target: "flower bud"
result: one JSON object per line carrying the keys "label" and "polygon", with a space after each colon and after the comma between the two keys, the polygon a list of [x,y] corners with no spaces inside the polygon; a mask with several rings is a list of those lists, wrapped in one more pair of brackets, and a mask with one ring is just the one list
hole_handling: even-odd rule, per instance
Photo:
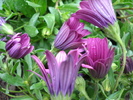
{"label": "flower bud", "polygon": [[51,30],[50,29],[45,27],[45,29],[44,27],[42,31],[42,35],[45,39],[46,38],[51,35]]}
{"label": "flower bud", "polygon": [[[133,69],[133,59],[129,57],[126,57],[126,63],[124,71],[125,74],[129,74],[132,73]],[[121,62],[123,59],[124,58],[121,58]]]}
{"label": "flower bud", "polygon": [[29,38],[27,33],[26,35],[26,33],[21,35],[21,33],[19,33],[15,35],[6,43],[6,51],[8,52],[9,56],[16,59],[21,58],[30,53],[34,48],[34,46],[31,46],[30,41],[30,36]]}
{"label": "flower bud", "polygon": [[6,23],[1,26],[1,31],[4,33],[9,34],[13,34],[14,33],[13,28],[12,26]]}

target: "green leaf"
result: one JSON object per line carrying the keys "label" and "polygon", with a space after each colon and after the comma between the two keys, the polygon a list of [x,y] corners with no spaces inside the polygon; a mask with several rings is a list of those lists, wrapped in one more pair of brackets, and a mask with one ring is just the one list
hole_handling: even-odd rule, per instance
{"label": "green leaf", "polygon": [[57,25],[61,25],[62,23],[61,22],[61,18],[59,17],[61,17],[58,11],[56,11],[58,10],[53,7],[49,7],[50,12],[55,15],[55,18]]}
{"label": "green leaf", "polygon": [[3,0],[0,0],[0,10],[2,10],[3,6],[2,8],[3,2]]}
{"label": "green leaf", "polygon": [[34,90],[36,97],[39,99],[37,100],[42,100],[42,95],[40,90],[36,89]]}
{"label": "green leaf", "polygon": [[29,25],[34,26],[35,26],[35,24],[39,16],[39,13],[35,13],[32,17],[29,22]]}
{"label": "green leaf", "polygon": [[24,95],[22,97],[18,97],[10,99],[11,100],[36,100],[28,96]]}
{"label": "green leaf", "polygon": [[78,6],[80,5],[77,4],[67,4],[57,7],[63,12],[67,12],[74,13],[78,10]]}
{"label": "green leaf", "polygon": [[0,68],[4,66],[3,62],[3,58],[6,57],[1,54],[0,57]]}
{"label": "green leaf", "polygon": [[5,50],[5,47],[6,43],[2,41],[0,41],[0,49]]}
{"label": "green leaf", "polygon": [[47,8],[47,0],[39,0],[38,4],[42,6],[41,7],[36,9],[39,11],[40,15],[42,15],[46,12]]}
{"label": "green leaf", "polygon": [[124,34],[124,36],[122,38],[123,42],[124,40],[125,46],[128,46],[129,41],[130,37],[130,33],[128,33]]}
{"label": "green leaf", "polygon": [[[15,7],[14,6],[14,0],[4,0],[4,2],[4,3],[10,11],[12,11],[10,10],[16,11]],[[3,0],[0,0],[1,1],[3,1]]]}
{"label": "green leaf", "polygon": [[20,76],[13,76],[6,73],[2,74],[0,72],[0,77],[1,79],[9,84],[16,86],[25,86],[24,81]]}
{"label": "green leaf", "polygon": [[28,5],[34,8],[38,7],[42,7],[40,5],[33,2],[27,1],[25,1],[29,4]]}
{"label": "green leaf", "polygon": [[11,72],[13,75],[16,69],[20,63],[20,60],[17,60],[11,70]]}
{"label": "green leaf", "polygon": [[28,66],[28,70],[32,70],[32,64],[31,55],[29,54],[24,57],[24,58]]}
{"label": "green leaf", "polygon": [[108,96],[106,100],[120,100],[121,96],[124,91],[124,89],[122,89],[114,93],[109,96]]}
{"label": "green leaf", "polygon": [[51,33],[52,32],[55,24],[55,16],[52,14],[48,14],[43,17],[47,25],[47,27],[51,29]]}
{"label": "green leaf", "polygon": [[27,2],[24,1],[26,0],[13,0],[12,3],[14,3],[15,8],[18,12],[19,11],[25,15],[25,16],[30,17],[35,13],[34,7],[33,9],[31,6],[29,6]]}
{"label": "green leaf", "polygon": [[114,75],[112,68],[113,67],[111,67],[108,73],[108,80],[112,80],[110,81],[109,82],[111,89],[113,89],[115,84],[115,80]]}
{"label": "green leaf", "polygon": [[39,89],[40,90],[44,88],[45,85],[46,87],[46,84],[45,83],[41,81],[41,82],[36,83],[31,86],[30,88],[31,90],[35,89]]}
{"label": "green leaf", "polygon": [[27,24],[24,28],[26,32],[27,33],[32,37],[34,37],[39,33],[36,27],[34,26],[28,25]]}

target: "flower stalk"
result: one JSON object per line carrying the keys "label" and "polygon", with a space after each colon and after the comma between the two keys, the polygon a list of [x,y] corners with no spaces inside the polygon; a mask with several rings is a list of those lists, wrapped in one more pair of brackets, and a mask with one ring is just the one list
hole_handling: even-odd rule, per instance
{"label": "flower stalk", "polygon": [[121,47],[123,54],[123,58],[121,70],[118,75],[117,80],[116,78],[116,83],[114,87],[112,92],[114,92],[116,89],[118,85],[121,75],[122,75],[125,68],[126,62],[126,52],[127,54],[126,48],[124,43],[123,43],[121,38],[117,38],[117,40]]}
{"label": "flower stalk", "polygon": [[99,87],[98,83],[99,85],[99,80],[95,80],[95,89],[94,93],[93,100],[97,100],[96,99],[98,95]]}

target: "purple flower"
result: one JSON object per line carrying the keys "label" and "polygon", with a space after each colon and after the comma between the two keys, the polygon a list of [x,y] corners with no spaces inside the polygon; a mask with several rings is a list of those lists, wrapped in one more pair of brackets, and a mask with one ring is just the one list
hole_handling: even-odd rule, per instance
{"label": "purple flower", "polygon": [[2,18],[4,17],[0,17],[0,26],[1,26],[5,23],[7,22]]}
{"label": "purple flower", "polygon": [[87,30],[86,29],[82,29],[84,28],[84,24],[79,21],[79,19],[72,17],[66,21],[61,28],[54,42],[54,46],[59,49],[63,50],[67,49],[71,49],[79,47],[82,43],[83,45],[83,39],[80,39],[87,35],[91,33]]}
{"label": "purple flower", "polygon": [[80,2],[80,10],[77,11],[76,14],[73,15],[74,17],[84,20],[93,24],[96,26],[98,26],[100,28],[108,27],[111,23],[113,25],[115,21],[116,23],[116,17],[112,4],[112,0],[86,0],[88,1],[84,1]]}
{"label": "purple flower", "polygon": [[39,59],[37,56],[33,55],[32,56],[33,59],[35,60],[39,67],[42,74],[42,76],[38,74],[36,74],[38,73],[31,71],[37,75],[46,82],[47,85],[50,93],[52,97],[53,96],[57,96],[61,94],[64,96],[68,95],[70,96],[74,88],[75,80],[78,74],[78,71],[82,62],[84,59],[84,57],[80,58],[77,57],[79,57],[78,55],[78,51],[76,50],[71,50],[67,55],[64,51],[60,51],[56,56],[56,58],[51,52],[47,51],[46,52],[46,58],[48,62],[48,68],[50,69],[45,69],[44,65],[43,64]]}
{"label": "purple flower", "polygon": [[113,60],[114,54],[114,47],[113,49],[108,47],[108,43],[106,38],[102,39],[98,38],[90,38],[87,40],[87,44],[88,56],[86,58],[85,64],[82,64],[83,67],[88,68],[90,73],[92,77],[96,79],[100,79],[104,77],[108,72],[111,66]]}
{"label": "purple flower", "polygon": [[[133,59],[129,57],[126,57],[126,63],[124,71],[125,74],[128,74],[132,72],[133,70]],[[122,58],[121,61],[123,60]]]}
{"label": "purple flower", "polygon": [[31,52],[34,48],[34,46],[31,46],[30,41],[30,37],[29,37],[27,33],[26,35],[26,33],[21,35],[21,33],[18,33],[14,35],[6,44],[6,51],[8,52],[9,56],[16,59],[24,57],[26,55]]}

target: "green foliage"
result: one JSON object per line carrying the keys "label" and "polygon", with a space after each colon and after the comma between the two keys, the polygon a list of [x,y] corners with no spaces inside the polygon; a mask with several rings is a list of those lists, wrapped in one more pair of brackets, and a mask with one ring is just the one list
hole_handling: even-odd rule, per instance
{"label": "green foliage", "polygon": [[[53,45],[54,40],[64,22],[74,13],[79,9],[79,2],[82,0],[0,0],[0,16],[5,17],[6,23],[11,26],[11,30],[15,33],[28,33],[31,39],[31,44],[34,45],[34,51],[30,54],[26,55],[24,58],[18,59],[13,59],[7,56],[5,48],[6,43],[0,40],[0,79],[7,83],[6,89],[3,89],[3,87],[0,87],[0,91],[12,97],[10,100],[50,100],[49,92],[45,82],[31,72],[26,70],[31,70],[41,75],[41,74],[36,63],[32,60],[31,55],[37,55],[43,62],[43,63],[47,69],[47,60],[44,61],[45,57],[44,51],[51,50]],[[120,59],[122,56],[122,51],[119,44],[112,40],[113,39],[108,39],[110,44],[115,48],[115,55],[113,63],[108,73],[105,78],[101,79],[98,84],[99,88],[99,93],[98,91],[99,96],[97,96],[97,100],[124,100],[127,96],[129,100],[133,100],[133,73],[126,75],[124,73],[120,79],[120,82],[117,88],[118,91],[112,91],[116,83],[116,79],[121,69],[121,65]],[[121,32],[120,34],[123,41],[127,49],[127,57],[133,57],[133,0],[112,0],[114,9],[116,13]],[[78,90],[83,84],[75,88],[72,95],[72,100],[86,100],[85,95],[88,95],[92,99],[95,91],[95,82],[90,75],[89,70],[82,67],[78,73],[82,73],[86,86],[84,90],[87,94],[81,93],[82,91]],[[98,37],[102,38],[106,37],[102,30],[95,26],[87,22],[81,20],[81,22],[85,23],[85,29],[89,30],[93,34],[91,34],[83,38]],[[18,89],[13,91],[7,88],[11,85],[15,86]],[[15,97],[13,94],[17,93],[18,91],[24,94],[19,97]],[[0,32],[4,35],[8,33],[6,28],[6,32]]]}

